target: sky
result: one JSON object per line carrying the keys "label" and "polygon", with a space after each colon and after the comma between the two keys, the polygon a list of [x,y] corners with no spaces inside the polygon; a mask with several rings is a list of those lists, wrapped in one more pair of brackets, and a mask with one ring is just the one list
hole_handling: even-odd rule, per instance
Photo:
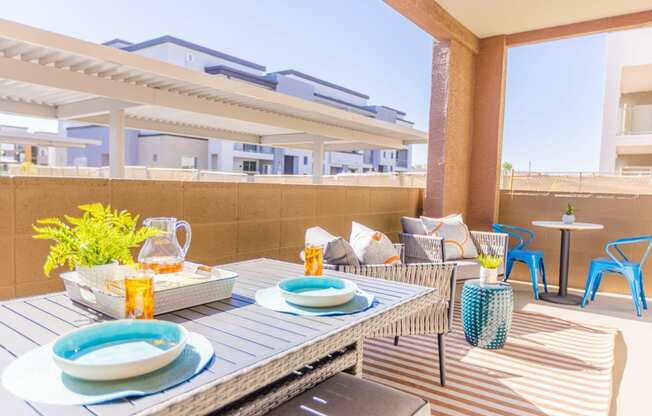
{"label": "sky", "polygon": [[605,79],[606,34],[600,34],[513,48],[509,49],[508,56],[503,143],[503,161],[508,161],[518,170],[549,171],[598,171],[599,161]]}
{"label": "sky", "polygon": [[[263,1],[243,0],[186,1],[156,0],[97,2],[73,0],[57,0],[55,8],[50,1],[20,0],[0,0],[1,17],[98,43],[117,38],[137,42],[168,34],[264,65],[271,71],[292,68],[372,96],[370,102],[404,110],[416,128],[427,131],[431,80],[432,38],[380,0],[267,0]],[[604,34],[509,49],[504,132],[503,158],[519,169],[565,171],[594,170],[598,168],[604,82]],[[27,126],[34,130],[56,131],[56,122],[0,115],[0,124]],[[414,147],[413,164],[423,164],[426,160],[426,145]]]}

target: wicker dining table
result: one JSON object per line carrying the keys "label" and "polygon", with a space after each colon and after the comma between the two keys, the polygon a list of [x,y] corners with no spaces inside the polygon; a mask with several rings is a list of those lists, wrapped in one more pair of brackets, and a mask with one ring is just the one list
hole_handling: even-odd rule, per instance
{"label": "wicker dining table", "polygon": [[[22,401],[0,386],[0,413],[14,416],[27,415],[55,416],[96,415],[262,415],[272,408],[338,372],[347,371],[360,375],[362,367],[362,341],[383,326],[412,314],[440,299],[435,289],[329,271],[329,275],[345,277],[356,282],[360,288],[375,295],[379,303],[373,307],[357,314],[327,317],[294,316],[269,310],[255,304],[254,298],[256,290],[274,285],[283,278],[303,274],[303,266],[265,258],[222,265],[221,268],[239,273],[231,298],[162,315],[156,318],[177,322],[190,330],[204,335],[214,346],[215,356],[204,371],[188,381],[163,392],[139,398],[124,399],[102,404],[83,406],[59,406]],[[62,292],[0,302],[0,368],[4,368],[17,357],[36,347],[52,342],[57,336],[79,327],[110,318],[73,302]]]}

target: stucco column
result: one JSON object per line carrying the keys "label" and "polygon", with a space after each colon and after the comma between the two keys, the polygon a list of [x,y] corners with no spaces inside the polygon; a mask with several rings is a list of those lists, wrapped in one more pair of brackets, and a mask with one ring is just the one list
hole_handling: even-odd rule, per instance
{"label": "stucco column", "polygon": [[499,207],[499,188],[501,169],[503,130],[506,65],[507,48],[505,36],[496,36],[489,38],[481,39],[479,52],[476,57],[476,68],[475,81],[472,153],[469,183],[469,194],[467,222],[472,229],[489,229],[492,223],[497,222]]}
{"label": "stucco column", "polygon": [[462,213],[470,227],[476,229],[486,229],[497,219],[499,195],[498,191],[502,135],[506,50],[504,35],[481,40],[478,54],[454,40],[434,44],[428,158],[427,188],[424,203],[424,216],[442,216],[454,213]]}
{"label": "stucco column", "polygon": [[125,114],[123,109],[110,111],[109,118],[109,153],[110,175],[111,178],[124,178],[125,164]]}
{"label": "stucco column", "polygon": [[324,152],[324,141],[321,139],[314,139],[313,156],[313,184],[321,184],[323,181],[323,174]]}
{"label": "stucco column", "polygon": [[475,57],[473,52],[455,40],[434,43],[433,53],[432,85],[429,129],[427,185],[423,206],[424,216],[440,216],[459,212],[466,215],[469,195],[469,179],[470,175],[475,67]]}

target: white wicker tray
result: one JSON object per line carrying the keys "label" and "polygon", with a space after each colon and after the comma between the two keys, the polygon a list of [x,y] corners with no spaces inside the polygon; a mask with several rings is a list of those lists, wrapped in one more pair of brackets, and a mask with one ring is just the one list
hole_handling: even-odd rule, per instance
{"label": "white wicker tray", "polygon": [[[187,263],[184,267],[183,276],[196,281],[179,287],[164,287],[155,280],[154,305],[154,314],[158,315],[231,297],[237,273],[214,268],[208,277],[205,273],[196,272],[197,267]],[[125,318],[125,299],[124,294],[110,293],[105,290],[90,287],[80,282],[77,272],[67,272],[61,274],[67,294],[72,300],[87,306],[97,311],[117,319]],[[167,281],[173,280],[176,275],[157,275],[156,279]],[[196,279],[191,278],[194,273]]]}

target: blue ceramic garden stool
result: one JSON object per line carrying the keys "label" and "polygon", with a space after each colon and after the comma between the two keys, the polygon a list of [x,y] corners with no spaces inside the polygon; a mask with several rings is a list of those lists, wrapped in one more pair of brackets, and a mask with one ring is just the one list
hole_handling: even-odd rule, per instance
{"label": "blue ceramic garden stool", "polygon": [[463,327],[466,339],[471,345],[487,349],[498,349],[503,347],[509,330],[511,326],[513,307],[513,300],[512,287],[508,284],[503,282],[496,284],[485,284],[476,279],[466,281],[463,288],[461,302]]}

